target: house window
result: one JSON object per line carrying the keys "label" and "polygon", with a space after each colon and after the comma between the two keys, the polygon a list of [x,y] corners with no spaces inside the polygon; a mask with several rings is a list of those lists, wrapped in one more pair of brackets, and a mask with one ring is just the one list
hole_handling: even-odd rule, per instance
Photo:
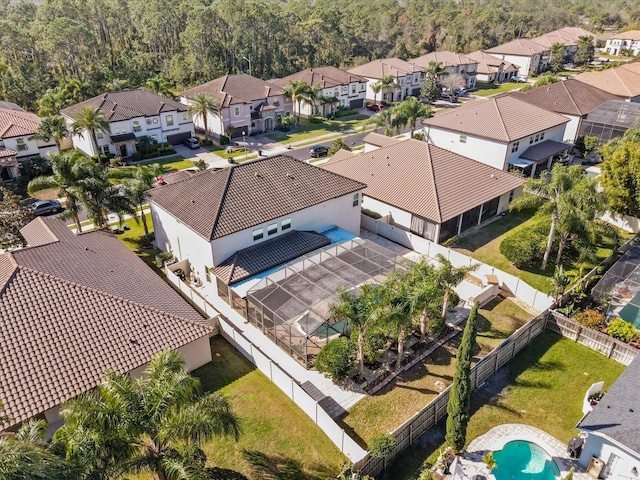
{"label": "house window", "polygon": [[105,155],[109,153],[109,147],[108,145],[104,145],[97,148],[102,151],[100,152]]}
{"label": "house window", "polygon": [[157,143],[158,139],[157,134],[154,134],[150,136],[151,140],[153,140],[153,142]]}
{"label": "house window", "polygon": [[346,86],[342,86],[342,92],[344,93],[348,93],[348,87]]}
{"label": "house window", "polygon": [[514,197],[515,191],[516,190],[512,189],[509,194],[509,198],[508,202],[511,203],[511,201],[512,201]]}
{"label": "house window", "polygon": [[113,134],[119,134],[119,128],[117,127],[113,127]]}
{"label": "house window", "polygon": [[276,224],[272,224],[267,226],[267,232],[268,236],[272,235],[277,233],[278,229],[278,225]]}
{"label": "house window", "polygon": [[533,144],[534,142],[534,138],[532,135],[529,139],[529,144]]}
{"label": "house window", "polygon": [[212,268],[207,266],[205,266],[205,278],[207,282],[211,283],[211,272]]}
{"label": "house window", "polygon": [[535,142],[538,142],[540,139],[540,134],[537,134],[535,137]]}
{"label": "house window", "polygon": [[514,142],[512,146],[511,153],[514,153],[518,151],[519,147],[519,140],[518,142]]}
{"label": "house window", "polygon": [[543,140],[545,135],[545,132],[541,132],[540,135],[540,140]]}
{"label": "house window", "polygon": [[96,138],[99,139],[103,139],[104,137],[104,135],[102,131],[97,131],[96,134]]}
{"label": "house window", "polygon": [[360,86],[360,90],[361,92],[366,90],[366,84],[361,84]]}
{"label": "house window", "polygon": [[254,241],[262,239],[264,235],[264,230],[263,228],[260,228],[253,230],[253,239]]}
{"label": "house window", "polygon": [[281,222],[281,230],[284,231],[290,228],[291,228],[291,219],[286,219]]}
{"label": "house window", "polygon": [[467,141],[467,136],[465,135],[460,135],[459,140],[460,143],[466,143]]}
{"label": "house window", "polygon": [[141,131],[141,127],[139,121],[133,121],[133,131],[135,132],[139,132]]}
{"label": "house window", "polygon": [[339,90],[340,89],[336,88],[334,90],[334,96],[338,96],[339,94]]}
{"label": "house window", "polygon": [[240,110],[239,106],[235,106],[234,109],[234,114],[235,116],[239,116],[240,114]]}
{"label": "house window", "polygon": [[354,94],[356,93],[356,85],[355,84],[353,85],[352,86],[351,90],[353,95]]}
{"label": "house window", "polygon": [[153,120],[153,124],[158,124],[158,118],[154,118]]}
{"label": "house window", "polygon": [[353,195],[353,202],[352,204],[354,207],[359,205],[359,194],[357,193]]}
{"label": "house window", "polygon": [[28,147],[25,143],[24,139],[22,138],[18,138],[16,141],[18,151],[23,151],[28,149]]}
{"label": "house window", "polygon": [[173,120],[173,115],[167,115],[166,118],[166,124],[169,126],[173,125],[174,121]]}

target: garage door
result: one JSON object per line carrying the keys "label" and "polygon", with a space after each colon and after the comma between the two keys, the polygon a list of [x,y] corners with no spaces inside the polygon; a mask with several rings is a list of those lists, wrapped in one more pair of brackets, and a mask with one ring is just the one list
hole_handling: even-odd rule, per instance
{"label": "garage door", "polygon": [[241,126],[239,127],[235,127],[235,130],[231,133],[231,138],[236,138],[244,136],[242,134],[244,130],[246,136],[249,132],[248,126]]}
{"label": "garage door", "polygon": [[364,108],[364,99],[356,99],[358,100],[354,100],[350,101],[350,109],[359,109]]}
{"label": "garage door", "polygon": [[191,133],[189,132],[183,132],[185,133],[181,133],[172,135],[167,135],[167,142],[173,145],[181,144],[183,141],[191,137]]}

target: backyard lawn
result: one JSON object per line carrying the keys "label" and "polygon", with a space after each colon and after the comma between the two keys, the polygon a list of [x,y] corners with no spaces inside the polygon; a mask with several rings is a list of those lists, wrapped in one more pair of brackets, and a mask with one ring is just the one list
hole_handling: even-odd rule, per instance
{"label": "backyard lawn", "polygon": [[[166,172],[185,169],[195,167],[192,161],[180,155],[171,156],[159,159],[152,159],[137,163],[137,165],[147,165],[160,164]],[[113,175],[114,179],[118,184],[120,179],[128,178],[132,178],[135,171],[135,166],[123,166],[123,167],[110,168],[109,172]]]}
{"label": "backyard lawn", "polygon": [[[607,390],[624,369],[624,366],[600,354],[552,332],[545,331],[513,360],[487,381],[484,387],[472,394],[472,415],[467,434],[467,443],[495,426],[507,423],[522,423],[540,428],[564,443],[577,434],[575,425],[582,416],[581,410],[584,393],[591,384],[603,380]],[[386,478],[397,480],[412,480],[418,477],[422,463],[426,460],[432,464],[445,444],[442,424],[436,431],[424,435],[408,449],[387,469]]]}
{"label": "backyard lawn", "polygon": [[482,83],[476,83],[476,90],[469,93],[477,96],[485,97],[514,90],[521,88],[526,84],[521,83],[511,82],[505,82],[501,84],[489,83],[488,84]]}
{"label": "backyard lawn", "polygon": [[305,119],[301,119],[301,126],[297,128],[293,128],[288,132],[273,131],[266,136],[274,141],[287,143],[301,141],[324,135],[343,132],[347,130],[357,129],[366,125],[369,116],[360,114],[355,115],[334,120],[329,120],[316,123],[312,123]]}
{"label": "backyard lawn", "polygon": [[[356,404],[342,419],[343,426],[363,447],[375,435],[395,430],[415,412],[424,407],[452,382],[456,352],[461,336],[458,335],[410,370],[401,374],[382,390]],[[475,359],[478,360],[494,348],[519,327],[528,321],[532,316],[508,299],[496,298],[479,310],[477,348]]]}
{"label": "backyard lawn", "polygon": [[[139,239],[145,234],[141,220],[137,223],[132,217],[124,222],[125,226],[130,229],[117,236],[125,245],[135,253],[149,266],[164,279],[166,279],[164,275],[154,262],[155,256],[161,251],[155,248],[149,249],[142,249],[139,243]],[[153,233],[153,225],[150,213],[146,215],[147,224],[150,232]]]}

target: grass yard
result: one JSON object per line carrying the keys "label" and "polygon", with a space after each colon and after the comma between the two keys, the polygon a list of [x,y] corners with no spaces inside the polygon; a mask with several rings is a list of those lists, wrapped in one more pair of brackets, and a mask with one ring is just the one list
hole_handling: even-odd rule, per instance
{"label": "grass yard", "polygon": [[305,119],[301,119],[301,126],[297,128],[292,128],[291,132],[283,132],[277,131],[271,132],[266,136],[274,141],[281,142],[297,142],[307,140],[319,136],[335,133],[339,133],[348,130],[356,129],[364,126],[369,118],[367,115],[359,114],[334,120],[329,120],[316,123],[312,123]]}
{"label": "grass yard", "polygon": [[[582,416],[582,400],[587,388],[593,383],[603,380],[607,390],[626,367],[606,357],[557,334],[546,331],[512,361],[487,381],[484,387],[472,394],[472,414],[467,433],[467,443],[495,426],[507,423],[522,423],[540,428],[563,442],[568,442],[577,432],[575,425]],[[444,446],[444,427],[440,425],[439,433],[426,434],[396,460],[387,470],[387,477],[396,480],[413,480],[418,478],[423,461],[433,463]]]}
{"label": "grass yard", "polygon": [[[137,163],[137,165],[147,165],[160,164],[163,168],[165,172],[190,168],[194,168],[194,164],[191,160],[187,159],[180,155],[171,156],[159,159],[152,159]],[[135,166],[125,166],[121,167],[116,167],[109,170],[110,175],[115,183],[119,183],[119,180],[133,177],[135,170]]]}
{"label": "grass yard", "polygon": [[[392,431],[435,398],[443,389],[451,383],[454,369],[456,351],[462,335],[458,335],[448,343],[439,348],[429,357],[408,371],[401,374],[382,390],[374,395],[368,397],[357,404],[342,418],[343,428],[351,434],[353,438],[364,446],[377,434]],[[476,360],[480,359],[531,318],[531,314],[527,313],[509,299],[496,298],[479,310]]]}
{"label": "grass yard", "polygon": [[[125,221],[125,226],[130,229],[117,236],[125,245],[135,253],[150,267],[164,279],[164,275],[158,267],[154,264],[155,256],[161,251],[155,248],[149,249],[144,249],[140,247],[139,240],[144,234],[144,230],[141,219],[140,223],[136,223],[135,219],[131,218]],[[153,233],[153,225],[151,217],[151,214],[145,214],[147,224],[150,232]]]}
{"label": "grass yard", "polygon": [[522,88],[525,84],[521,83],[511,82],[505,82],[501,84],[491,83],[476,83],[476,90],[470,92],[470,94],[478,96],[485,97],[494,95]]}

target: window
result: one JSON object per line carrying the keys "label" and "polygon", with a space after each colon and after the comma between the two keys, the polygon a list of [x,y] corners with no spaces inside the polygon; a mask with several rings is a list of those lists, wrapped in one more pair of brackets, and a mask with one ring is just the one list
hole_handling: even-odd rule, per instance
{"label": "window", "polygon": [[460,135],[459,140],[460,143],[466,143],[467,141],[467,136],[465,135]]}
{"label": "window", "polygon": [[211,283],[211,278],[212,268],[208,266],[205,266],[205,278],[207,282]]}
{"label": "window", "polygon": [[535,142],[538,142],[540,139],[540,134],[537,134],[535,137]]}
{"label": "window", "polygon": [[96,134],[96,138],[99,139],[103,139],[104,137],[104,135],[102,131],[97,131]]}
{"label": "window", "polygon": [[154,118],[153,120],[153,124],[158,124],[158,118]]}
{"label": "window", "polygon": [[533,144],[534,142],[534,138],[532,135],[529,139],[529,144]]}
{"label": "window", "polygon": [[141,131],[141,127],[139,121],[133,121],[133,131],[135,132],[139,132]]}
{"label": "window", "polygon": [[359,205],[359,194],[357,193],[353,195],[353,202],[352,204],[354,207]]}
{"label": "window", "polygon": [[253,240],[255,241],[263,238],[264,234],[264,230],[263,228],[260,228],[253,230]]}
{"label": "window", "polygon": [[354,84],[351,89],[352,94],[355,94],[356,92],[356,85]]}
{"label": "window", "polygon": [[17,146],[17,150],[20,151],[27,150],[28,148],[28,147],[25,143],[24,139],[22,138],[18,138],[16,141]]}
{"label": "window", "polygon": [[166,118],[166,124],[169,126],[173,125],[174,121],[173,120],[173,115],[167,115]]}
{"label": "window", "polygon": [[348,93],[348,87],[346,86],[342,86],[342,92],[344,93]]}
{"label": "window", "polygon": [[286,219],[281,222],[281,230],[283,231],[288,229],[291,228],[291,219]]}
{"label": "window", "polygon": [[541,132],[540,135],[540,140],[543,140],[545,135],[545,132]]}
{"label": "window", "polygon": [[514,142],[512,146],[511,153],[514,153],[518,151],[519,147],[519,140],[518,142]]}
{"label": "window", "polygon": [[154,135],[150,135],[150,139],[152,139],[156,144],[158,140],[157,134],[152,134]]}
{"label": "window", "polygon": [[366,90],[366,84],[362,83],[361,85],[360,83],[360,90],[361,92]]}
{"label": "window", "polygon": [[235,106],[234,109],[234,114],[235,116],[239,116],[240,114],[240,110],[239,106]]}
{"label": "window", "polygon": [[119,128],[117,127],[113,127],[112,130],[113,130],[113,134],[119,134]]}
{"label": "window", "polygon": [[107,154],[109,153],[109,147],[108,145],[104,145],[100,147],[99,146],[99,150],[101,150],[101,153],[106,155]]}
{"label": "window", "polygon": [[338,96],[339,94],[339,90],[340,89],[336,88],[334,90],[334,96]]}
{"label": "window", "polygon": [[515,191],[516,190],[512,189],[509,194],[509,198],[508,202],[511,203],[511,201],[512,201],[514,197]]}
{"label": "window", "polygon": [[278,225],[276,224],[272,224],[267,226],[267,232],[268,236],[275,234],[278,230]]}

